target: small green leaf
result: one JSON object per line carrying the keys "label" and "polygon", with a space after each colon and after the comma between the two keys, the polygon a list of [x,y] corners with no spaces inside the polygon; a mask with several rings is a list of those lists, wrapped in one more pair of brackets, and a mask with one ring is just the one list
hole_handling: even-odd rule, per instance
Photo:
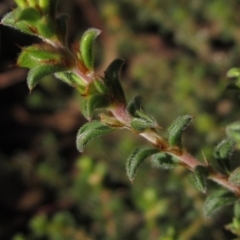
{"label": "small green leaf", "polygon": [[205,216],[209,216],[214,212],[222,207],[227,205],[232,204],[237,200],[237,197],[232,193],[228,191],[224,190],[218,190],[209,195],[204,204],[204,212]]}
{"label": "small green leaf", "polygon": [[150,128],[154,128],[158,127],[158,124],[154,121],[151,122],[145,119],[141,118],[133,118],[131,122],[131,127],[135,130],[139,132],[145,131],[145,130]]}
{"label": "small green leaf", "polygon": [[206,193],[207,188],[206,185],[207,178],[208,174],[208,169],[206,167],[202,166],[197,166],[191,174],[189,179],[194,186],[200,191],[204,193]]}
{"label": "small green leaf", "polygon": [[112,127],[119,128],[123,128],[125,125],[117,120],[116,118],[103,113],[99,114],[100,119],[101,117],[101,122]]}
{"label": "small green leaf", "polygon": [[225,139],[215,147],[214,152],[213,154],[216,161],[218,165],[221,169],[223,171],[227,173],[229,170],[230,172],[230,161],[229,161],[232,155],[235,143],[232,139]]}
{"label": "small green leaf", "polygon": [[20,11],[17,17],[16,21],[25,21],[30,24],[31,23],[35,23],[35,22],[40,20],[42,16],[41,15],[37,9],[32,7],[27,7]]}
{"label": "small green leaf", "polygon": [[93,44],[95,39],[101,32],[100,30],[93,28],[91,28],[84,32],[84,33],[81,39],[80,44],[80,50],[82,59],[86,67],[90,70],[92,70],[94,65],[93,48]]}
{"label": "small green leaf", "polygon": [[142,97],[140,96],[136,96],[130,101],[129,102],[127,108],[128,111],[132,116],[137,117],[137,114],[135,114],[137,110],[141,110],[142,108]]}
{"label": "small green leaf", "polygon": [[66,69],[61,66],[45,66],[47,65],[43,66],[36,67],[30,70],[28,74],[27,80],[27,84],[30,90],[31,91],[38,83],[42,78],[50,74],[57,73],[55,72],[60,72],[65,70]]}
{"label": "small green leaf", "polygon": [[89,142],[95,138],[110,132],[114,130],[115,129],[102,123],[97,121],[92,121],[94,122],[89,122],[83,125],[79,130],[77,134],[76,144],[79,152],[83,152],[83,151],[85,147]]}
{"label": "small green leaf", "polygon": [[193,117],[189,115],[184,115],[179,117],[174,121],[173,122],[168,129],[169,135],[169,142],[171,146],[177,146],[181,147],[181,140],[182,134],[183,132],[190,123],[191,122]]}
{"label": "small green leaf", "polygon": [[131,182],[132,180],[133,182],[137,169],[142,162],[148,157],[160,151],[158,150],[160,149],[148,148],[140,148],[142,147],[135,149],[132,154],[131,154],[127,160],[126,167],[127,174]]}
{"label": "small green leaf", "polygon": [[113,102],[119,102],[124,104],[125,106],[126,102],[124,92],[120,83],[119,78],[119,72],[124,62],[122,59],[116,59],[110,64],[105,72],[104,81],[106,85],[110,91],[110,97],[111,97]]}
{"label": "small green leaf", "polygon": [[89,121],[91,118],[94,110],[98,108],[103,108],[108,106],[109,104],[109,102],[105,95],[99,94],[94,94],[94,95],[87,97],[82,101],[81,108],[83,114]]}
{"label": "small green leaf", "polygon": [[77,88],[78,91],[82,94],[84,94],[86,87],[86,86],[85,82],[81,79],[74,73],[70,71],[65,71],[63,72],[58,72],[54,74],[57,78],[71,86]]}
{"label": "small green leaf", "polygon": [[152,123],[153,126],[157,127],[158,125],[155,119],[147,113],[145,111],[141,110],[136,110],[135,114],[138,118],[146,121],[150,123]]}
{"label": "small green leaf", "polygon": [[239,77],[240,75],[240,68],[234,68],[230,69],[227,73],[227,77]]}
{"label": "small green leaf", "polygon": [[179,161],[179,160],[168,154],[163,153],[159,152],[161,153],[157,153],[153,155],[151,159],[154,167],[165,169],[171,169],[177,166]]}
{"label": "small green leaf", "polygon": [[96,79],[94,82],[94,84],[96,88],[98,91],[99,92],[103,94],[107,93],[107,89],[108,90],[104,82],[100,79]]}
{"label": "small green leaf", "polygon": [[229,181],[233,184],[237,186],[240,186],[240,167],[237,168],[231,173],[229,177]]}
{"label": "small green leaf", "polygon": [[22,49],[22,51],[18,58],[17,64],[22,67],[31,68],[38,67],[36,66],[47,64],[51,65],[59,63],[59,64],[62,63],[62,56],[58,53],[53,50],[55,49],[45,49],[44,46],[36,44]]}
{"label": "small green leaf", "polygon": [[56,25],[53,19],[52,19],[47,16],[45,16],[41,19],[42,20],[37,22],[36,27],[38,31],[40,37],[44,39],[52,39],[56,40],[57,36],[57,32]]}
{"label": "small green leaf", "polygon": [[37,32],[36,28],[31,28],[26,22],[22,21],[17,21],[17,18],[19,14],[21,11],[21,10],[19,7],[8,13],[2,18],[1,23],[2,24],[6,26],[11,27],[15,29],[17,29],[25,33],[33,35],[36,35]]}

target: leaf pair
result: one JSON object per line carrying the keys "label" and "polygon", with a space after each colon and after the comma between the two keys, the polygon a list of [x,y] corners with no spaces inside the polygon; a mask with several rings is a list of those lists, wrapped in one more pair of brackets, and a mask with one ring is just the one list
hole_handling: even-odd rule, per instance
{"label": "leaf pair", "polygon": [[18,58],[17,64],[22,67],[30,68],[31,69],[28,74],[27,80],[27,84],[30,90],[31,91],[43,77],[47,76],[47,75],[65,71],[70,67],[66,61],[64,56],[59,52],[58,52],[52,47],[51,46],[39,45],[36,44],[29,47],[24,48]]}
{"label": "leaf pair", "polygon": [[53,47],[41,44],[36,44],[31,46],[22,48],[22,51],[18,58],[17,63],[17,65],[23,67],[28,68],[32,68],[37,67],[41,65],[64,65],[64,57],[61,53],[56,51]]}
{"label": "leaf pair", "polygon": [[159,126],[156,120],[151,116],[144,111],[142,105],[142,98],[139,96],[137,96],[131,100],[128,105],[127,108],[128,111],[133,117],[131,121],[131,127],[135,130],[139,132],[142,132],[146,130],[147,129],[154,128],[158,128]]}

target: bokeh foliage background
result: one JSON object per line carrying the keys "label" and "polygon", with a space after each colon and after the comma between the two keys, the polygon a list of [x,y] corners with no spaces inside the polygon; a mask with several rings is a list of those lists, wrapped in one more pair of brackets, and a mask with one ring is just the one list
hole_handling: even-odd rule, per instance
{"label": "bokeh foliage background", "polygon": [[[0,239],[29,240],[37,239],[62,240],[118,240],[122,239],[159,240],[221,240],[232,239],[233,235],[223,227],[231,221],[232,211],[231,206],[212,218],[205,218],[202,213],[202,206],[206,196],[197,192],[188,181],[188,173],[181,168],[168,171],[153,168],[150,161],[145,161],[132,186],[125,174],[125,160],[135,146],[149,144],[126,130],[117,131],[91,143],[83,155],[78,154],[75,145],[75,137],[78,129],[85,121],[80,112],[79,96],[66,85],[49,76],[29,95],[25,80],[27,72],[14,66],[21,47],[40,41],[6,27],[0,26],[0,193]],[[239,119],[239,95],[235,90],[225,90],[230,80],[226,78],[226,73],[229,68],[239,66],[240,38],[240,1],[173,0],[169,1],[155,0],[118,0],[82,0],[68,1],[60,0],[59,13],[64,12],[69,13],[69,43],[74,46],[85,29],[95,27],[101,29],[102,33],[95,45],[96,70],[100,76],[113,59],[119,57],[126,60],[121,77],[123,86],[128,99],[136,95],[142,95],[146,110],[157,118],[164,131],[173,119],[182,114],[194,115],[193,123],[184,134],[184,142],[189,151],[200,159],[205,155],[207,159],[211,159],[214,145],[224,138],[226,125]],[[0,5],[0,16],[6,14],[14,5],[13,1],[1,0]],[[218,186],[210,183],[209,190]],[[237,152],[233,160],[238,160]]]}

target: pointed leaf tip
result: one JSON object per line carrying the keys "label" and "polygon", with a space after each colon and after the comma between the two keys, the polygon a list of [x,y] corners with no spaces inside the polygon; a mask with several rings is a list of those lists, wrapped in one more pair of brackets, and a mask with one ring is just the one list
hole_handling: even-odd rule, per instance
{"label": "pointed leaf tip", "polygon": [[141,148],[136,148],[132,153],[127,160],[126,164],[126,168],[127,174],[131,182],[133,182],[136,172],[141,163],[148,157],[160,151],[158,150],[160,149],[150,148],[143,148],[139,147]]}

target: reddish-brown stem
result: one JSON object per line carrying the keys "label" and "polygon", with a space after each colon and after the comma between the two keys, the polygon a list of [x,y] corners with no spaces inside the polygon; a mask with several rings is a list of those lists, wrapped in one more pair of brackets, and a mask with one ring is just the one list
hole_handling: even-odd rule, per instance
{"label": "reddish-brown stem", "polygon": [[[185,150],[182,150],[176,147],[177,148],[171,147],[169,146],[167,140],[160,136],[159,135],[158,133],[153,130],[146,130],[146,131],[139,133],[139,135],[146,139],[149,142],[158,147],[164,152],[173,156],[180,160],[180,162],[184,167],[190,169],[188,170],[192,171],[198,166],[205,166],[209,168],[210,169],[210,173],[208,177],[208,179],[209,179],[217,183],[227,189],[233,192],[238,196],[240,196],[240,187],[236,186],[229,182],[228,177],[228,176],[220,173],[216,171],[202,163],[197,159]],[[111,109],[112,114],[114,115],[116,119],[124,124],[127,128],[131,129],[130,125],[131,117],[123,106],[117,105],[115,107]]]}

